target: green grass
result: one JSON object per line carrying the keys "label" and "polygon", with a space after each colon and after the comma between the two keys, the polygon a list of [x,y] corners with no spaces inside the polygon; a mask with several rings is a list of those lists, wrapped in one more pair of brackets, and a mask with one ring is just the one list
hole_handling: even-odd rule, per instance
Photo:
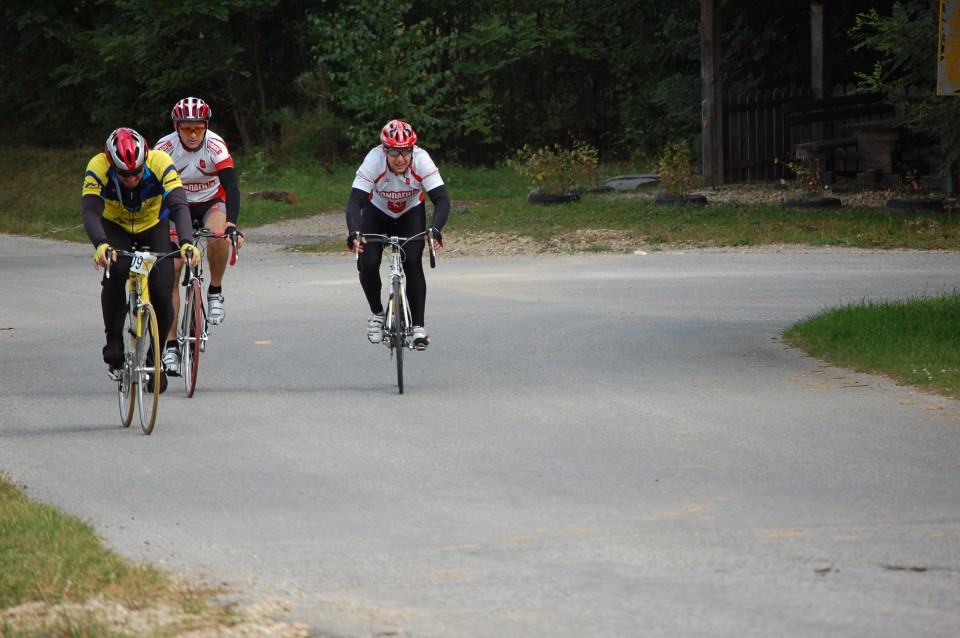
{"label": "green grass", "polygon": [[904,214],[883,209],[798,210],[774,206],[711,206],[706,208],[657,206],[652,201],[590,193],[579,202],[560,206],[534,207],[515,201],[521,199],[489,201],[474,205],[459,205],[451,216],[449,226],[451,232],[491,230],[531,237],[546,244],[551,238],[586,228],[622,231],[637,241],[654,247],[679,245],[700,247],[753,246],[772,244],[792,244],[865,248],[956,249],[960,246],[960,216],[955,213]]}
{"label": "green grass", "polygon": [[51,506],[32,502],[0,471],[0,611],[31,603],[40,603],[46,608],[60,605],[61,612],[44,617],[40,612],[20,614],[12,621],[9,613],[0,613],[0,635],[4,638],[29,638],[55,635],[74,636],[144,636],[141,630],[120,631],[88,611],[68,612],[68,603],[83,603],[97,597],[117,603],[133,612],[163,605],[175,610],[166,626],[152,627],[149,636],[172,635],[171,629],[183,630],[232,623],[234,619],[230,609],[214,601],[221,592],[210,588],[187,586],[173,581],[168,574],[150,566],[133,563],[106,549],[91,527]]}
{"label": "green grass", "polygon": [[784,332],[785,342],[832,364],[862,372],[884,374],[899,383],[955,398],[960,397],[960,294],[943,294],[933,298],[877,302],[864,301],[853,305],[825,310],[819,314],[797,323]]}
{"label": "green grass", "polygon": [[[867,248],[944,249],[960,249],[960,215],[955,212],[906,212],[883,209],[788,209],[779,205],[684,207],[656,206],[650,189],[645,197],[609,193],[584,195],[580,202],[561,206],[531,206],[524,201],[527,189],[523,180],[510,168],[477,169],[451,166],[442,171],[453,201],[453,210],[445,233],[492,231],[531,238],[544,247],[560,237],[585,229],[615,230],[632,241],[655,248],[678,245],[694,247],[751,246],[770,244],[794,244]],[[83,171],[89,159],[98,149],[54,150],[0,146],[0,232],[74,241],[86,241],[81,222],[79,195]],[[309,163],[276,166],[260,152],[236,157],[243,199],[240,226],[245,228],[322,213],[338,213],[344,211],[356,166]],[[258,200],[249,194],[276,189],[290,193],[289,201]],[[343,242],[331,242],[313,249],[341,251]],[[599,243],[589,249],[596,251],[615,250],[612,246]],[[607,174],[633,172],[627,166]]]}

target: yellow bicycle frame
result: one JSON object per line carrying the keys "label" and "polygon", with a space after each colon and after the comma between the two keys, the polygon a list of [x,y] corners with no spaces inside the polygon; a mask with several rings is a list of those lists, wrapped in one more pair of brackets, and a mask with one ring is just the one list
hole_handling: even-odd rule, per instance
{"label": "yellow bicycle frame", "polygon": [[136,295],[136,310],[135,337],[143,336],[142,315],[140,309],[151,302],[148,282],[150,271],[157,260],[156,255],[146,252],[136,251],[131,259],[131,266],[129,272],[129,292]]}

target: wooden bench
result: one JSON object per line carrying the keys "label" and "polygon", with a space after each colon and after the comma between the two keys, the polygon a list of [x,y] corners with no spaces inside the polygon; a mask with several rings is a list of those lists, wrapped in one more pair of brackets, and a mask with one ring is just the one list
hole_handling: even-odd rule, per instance
{"label": "wooden bench", "polygon": [[894,115],[894,108],[885,102],[884,94],[877,92],[847,94],[819,99],[804,100],[785,103],[783,107],[783,120],[796,159],[818,161],[831,178],[833,172],[857,173],[860,158],[857,151],[858,137],[850,135],[846,128],[850,123],[867,121],[872,118],[887,117]]}
{"label": "wooden bench", "polygon": [[810,142],[798,143],[794,145],[794,154],[797,160],[806,160],[823,159],[837,150],[844,148],[856,147],[858,143],[858,137],[848,137],[825,140],[821,140]]}

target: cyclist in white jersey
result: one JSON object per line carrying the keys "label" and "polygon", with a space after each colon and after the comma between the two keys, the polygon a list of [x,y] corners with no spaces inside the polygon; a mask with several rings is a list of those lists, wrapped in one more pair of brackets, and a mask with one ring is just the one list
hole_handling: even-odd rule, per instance
{"label": "cyclist in white jersey", "polygon": [[[384,312],[380,271],[383,244],[375,243],[367,246],[363,234],[382,234],[408,237],[426,230],[426,212],[424,192],[429,196],[434,208],[431,222],[436,250],[442,250],[441,231],[449,215],[451,204],[439,171],[427,151],[415,145],[418,136],[407,122],[392,120],[383,127],[380,136],[381,144],[370,150],[356,173],[346,211],[346,221],[348,230],[347,247],[352,252],[359,249],[362,264],[359,279],[372,314],[367,321],[367,337],[371,343],[380,343],[383,338]],[[424,329],[426,282],[422,264],[425,243],[423,239],[406,244],[403,263],[413,323],[413,345],[421,351],[427,347],[429,338]]]}
{"label": "cyclist in white jersey", "polygon": [[[239,183],[232,158],[225,140],[208,128],[212,113],[209,105],[199,98],[188,97],[181,100],[174,106],[171,115],[174,125],[174,132],[160,139],[154,146],[172,157],[186,192],[193,221],[216,233],[236,234],[238,246],[242,246],[243,238],[237,227],[240,204]],[[208,318],[211,324],[218,325],[224,320],[225,315],[222,283],[229,255],[230,243],[225,237],[223,240],[209,240],[207,254],[210,273],[207,302]],[[176,338],[176,321],[167,337],[163,363],[168,374],[175,375],[179,373],[180,354]],[[179,314],[180,298],[179,287],[174,287],[174,309]],[[175,264],[177,281],[179,280],[182,264],[178,259]],[[171,239],[176,242],[176,231],[171,226]]]}

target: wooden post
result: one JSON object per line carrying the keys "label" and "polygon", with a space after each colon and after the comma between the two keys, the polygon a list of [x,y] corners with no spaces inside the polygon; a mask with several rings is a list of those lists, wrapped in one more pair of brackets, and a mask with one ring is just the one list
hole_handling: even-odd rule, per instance
{"label": "wooden post", "polygon": [[825,62],[828,53],[826,49],[827,45],[824,28],[825,19],[825,9],[824,0],[811,0],[811,56],[810,61],[811,81],[811,87],[814,99],[820,99],[828,96],[827,90],[830,84],[829,71]]}
{"label": "wooden post", "polygon": [[[960,98],[960,0],[940,0],[939,38],[938,47],[938,71],[936,93],[941,96],[952,96]],[[942,190],[947,193],[954,193],[959,170],[958,163],[954,161],[952,165],[943,167],[943,173],[944,177]]]}
{"label": "wooden post", "polygon": [[723,150],[722,65],[720,11],[727,0],[701,0],[701,68],[702,90],[702,157],[704,185],[709,187],[718,186],[724,182]]}
{"label": "wooden post", "polygon": [[[824,29],[825,17],[825,7],[824,0],[811,0],[810,11],[811,30],[810,73],[810,79],[812,94],[815,99],[828,98],[830,82],[828,67],[825,62],[827,58],[827,40]],[[823,122],[817,122],[812,125],[811,133],[816,140],[831,138],[835,133],[831,130],[827,131],[828,125]]]}

